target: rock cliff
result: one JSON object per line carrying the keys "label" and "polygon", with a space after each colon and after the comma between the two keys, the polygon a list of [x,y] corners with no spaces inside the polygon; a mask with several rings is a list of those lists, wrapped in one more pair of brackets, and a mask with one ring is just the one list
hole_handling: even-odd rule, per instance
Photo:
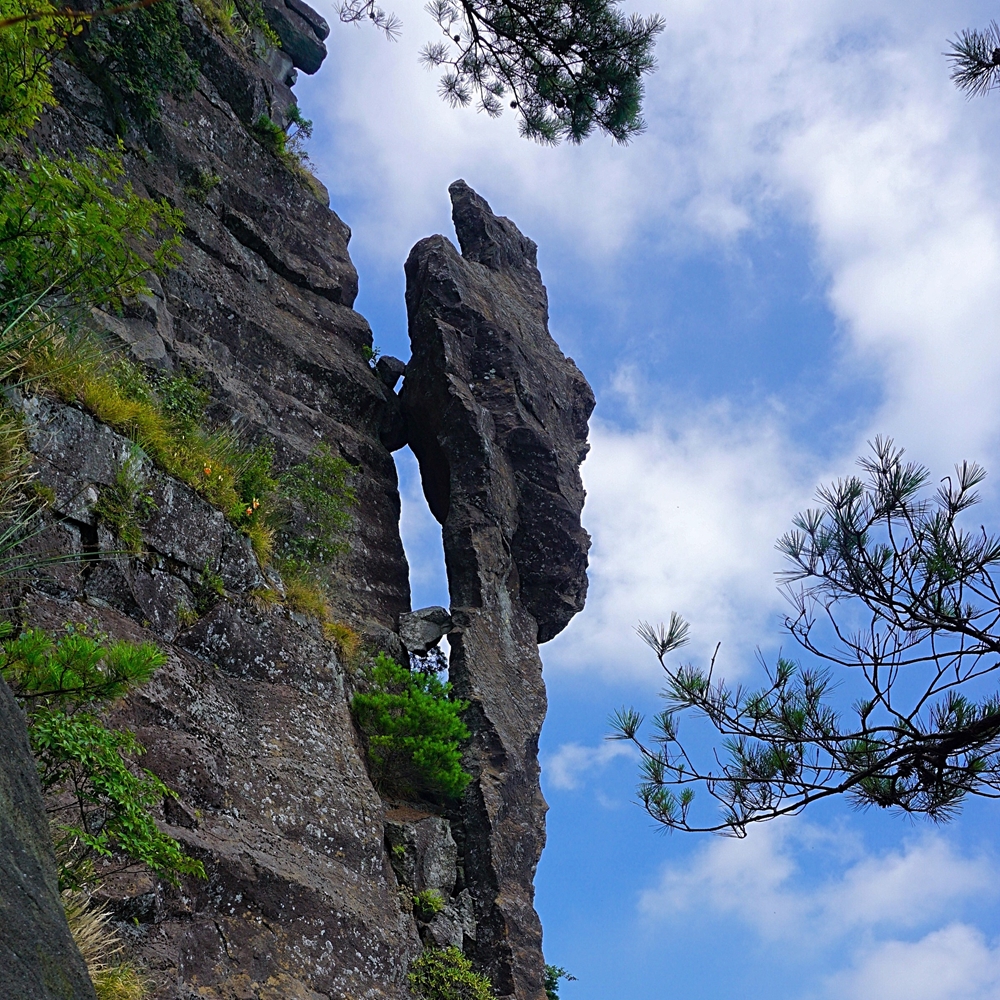
{"label": "rock cliff", "polygon": [[0,930],[0,997],[4,1000],[94,1000],[95,994],[82,959],[73,942],[59,898],[55,856],[49,833],[39,780],[29,745],[24,718],[7,684],[0,679]]}
{"label": "rock cliff", "polygon": [[[132,728],[149,751],[144,762],[181,795],[163,805],[162,826],[203,862],[210,878],[173,888],[148,877],[119,876],[103,887],[132,950],[148,966],[159,1000],[322,1000],[345,997],[406,998],[406,969],[424,945],[458,944],[490,975],[501,998],[544,1000],[541,931],[533,906],[533,876],[544,841],[544,804],[538,784],[537,744],[546,704],[538,649],[584,605],[588,539],[579,522],[583,496],[579,475],[593,398],[584,378],[548,335],[546,298],[532,244],[461,181],[450,188],[461,254],[441,235],[418,243],[406,264],[412,360],[367,363],[372,331],[353,307],[358,278],[347,251],[350,231],[330,209],[319,184],[276,159],[252,137],[259,114],[286,121],[295,67],[314,72],[324,56],[325,21],[299,0],[268,0],[264,10],[283,47],[258,56],[213,34],[192,7],[183,7],[200,73],[196,92],[184,99],[165,97],[156,127],[126,139],[127,174],[138,189],[184,208],[182,262],[121,316],[99,313],[95,319],[149,366],[199,370],[211,389],[210,420],[235,427],[246,439],[274,441],[280,468],[302,460],[321,441],[350,463],[358,499],[349,548],[330,581],[334,614],[375,646],[403,652],[403,637],[449,634],[451,680],[471,705],[465,767],[475,778],[460,804],[384,803],[371,783],[349,710],[351,670],[316,622],[258,596],[275,581],[240,533],[200,496],[141,459],[155,509],[143,526],[142,555],[126,557],[94,512],[94,502],[134,452],[132,443],[79,409],[39,395],[18,396],[39,482],[54,495],[41,545],[72,560],[40,569],[21,597],[25,621],[50,628],[83,621],[112,636],[155,640],[168,654],[168,666],[114,711],[114,722]],[[427,500],[443,527],[452,608],[410,618],[408,570],[399,535],[399,497],[392,451],[408,443],[419,459]],[[57,63],[57,107],[35,131],[38,144],[58,151],[110,145],[114,131],[100,93],[75,67]],[[195,622],[185,614],[205,573],[220,580],[225,594]],[[437,915],[413,913],[412,894],[431,887],[447,904]]]}

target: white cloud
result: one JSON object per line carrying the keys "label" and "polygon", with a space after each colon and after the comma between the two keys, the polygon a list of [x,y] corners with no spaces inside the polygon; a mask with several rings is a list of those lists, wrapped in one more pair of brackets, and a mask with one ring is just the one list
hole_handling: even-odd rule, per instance
{"label": "white cloud", "polygon": [[978,929],[963,923],[952,923],[913,942],[889,941],[867,950],[859,956],[853,968],[831,978],[827,995],[838,1000],[995,1000],[1000,994],[1000,946],[990,946]]}
{"label": "white cloud", "polygon": [[554,753],[544,756],[542,760],[543,773],[546,784],[561,790],[575,790],[614,760],[621,757],[634,758],[635,752],[631,746],[621,742],[608,741],[595,747],[586,746],[573,742],[562,744]]}
{"label": "white cloud", "polygon": [[[963,900],[994,898],[995,865],[987,857],[962,855],[943,837],[934,833],[906,842],[902,848],[872,855],[842,830],[824,830],[799,821],[777,821],[752,828],[745,840],[717,839],[704,846],[686,866],[666,865],[656,886],[643,893],[639,909],[651,919],[687,919],[690,913],[731,915],[765,938],[792,941],[803,947],[834,947],[847,936],[924,928],[933,925]],[[825,863],[831,864],[836,873],[817,883],[807,880],[804,869],[816,870]]]}
{"label": "white cloud", "polygon": [[592,451],[582,470],[588,497],[583,520],[593,536],[590,590],[587,607],[563,635],[544,648],[547,667],[596,670],[610,678],[625,675],[659,678],[659,664],[632,631],[639,620],[661,621],[677,610],[692,624],[692,656],[705,658],[721,640],[720,667],[728,677],[742,671],[756,643],[776,637],[783,602],[775,587],[773,573],[782,563],[773,545],[797,511],[808,504],[814,489],[815,467],[782,433],[779,412],[759,410],[752,420],[739,419],[725,404],[697,409],[671,424],[658,417],[635,430],[622,430],[596,420],[592,425]]}

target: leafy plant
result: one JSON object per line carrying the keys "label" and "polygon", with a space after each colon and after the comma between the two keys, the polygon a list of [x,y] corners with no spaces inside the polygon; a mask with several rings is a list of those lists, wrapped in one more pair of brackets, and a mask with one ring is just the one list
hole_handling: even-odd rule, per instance
{"label": "leafy plant", "polygon": [[142,525],[158,509],[142,472],[138,455],[134,453],[117,472],[111,485],[102,489],[94,506],[94,513],[114,530],[129,552],[137,555],[142,549]]}
{"label": "leafy plant", "polygon": [[458,797],[472,778],[462,769],[460,746],[470,733],[460,716],[468,707],[468,702],[451,698],[451,685],[443,682],[433,673],[413,672],[380,652],[365,674],[366,689],[355,693],[351,703],[352,712],[365,742],[373,782],[384,794],[402,797]]}
{"label": "leafy plant", "polygon": [[415,959],[410,968],[407,979],[411,992],[420,1000],[496,1000],[492,984],[486,976],[475,972],[469,959],[455,946],[444,949],[428,949]]}
{"label": "leafy plant", "polygon": [[[49,74],[51,63],[65,42],[64,30],[55,19],[43,18],[22,21],[0,31],[0,146],[5,146],[12,140],[24,134],[36,123],[44,109],[55,104]],[[0,19],[4,20],[54,10],[46,0],[0,0]]]}
{"label": "leafy plant", "polygon": [[222,578],[211,570],[210,565],[206,562],[205,566],[198,579],[192,586],[192,591],[195,604],[194,611],[199,615],[203,615],[212,609],[225,595],[225,588]]}
{"label": "leafy plant", "polygon": [[221,182],[221,178],[218,174],[198,167],[193,173],[191,181],[184,188],[185,195],[195,201],[204,204],[208,196]]}
{"label": "leafy plant", "polygon": [[433,889],[424,889],[412,896],[415,917],[423,921],[430,921],[436,915],[444,910],[445,902],[440,893]]}
{"label": "leafy plant", "polygon": [[559,981],[563,979],[567,981],[575,981],[576,977],[572,975],[564,968],[549,964],[545,964],[545,979],[544,983],[547,1000],[558,1000],[559,994]]}
{"label": "leafy plant", "polygon": [[124,298],[148,291],[143,275],[151,269],[159,273],[179,261],[181,215],[164,201],[154,201],[137,195],[129,182],[123,180],[124,169],[120,154],[91,150],[87,162],[73,156],[51,157],[41,153],[22,161],[20,170],[0,165],[0,298],[21,303],[41,294],[58,291],[63,298],[89,305],[120,305]]}
{"label": "leafy plant", "polygon": [[266,114],[261,113],[251,126],[251,133],[264,149],[271,153],[279,159],[285,161],[288,155],[287,146],[287,136],[284,130]]}
{"label": "leafy plant", "polygon": [[152,812],[165,798],[177,796],[153,774],[135,763],[144,750],[132,733],[107,727],[97,716],[94,710],[146,681],[167,660],[164,654],[150,643],[111,642],[88,633],[85,627],[69,627],[59,640],[43,630],[29,629],[3,643],[0,672],[27,710],[30,741],[45,793],[51,793],[58,832],[57,849],[62,858],[61,881],[66,888],[77,889],[93,874],[92,858],[125,855],[124,867],[139,861],[172,883],[185,874],[204,876],[202,863],[184,854],[177,841],[160,832]]}
{"label": "leafy plant", "polygon": [[198,67],[184,49],[190,40],[190,34],[181,17],[179,0],[159,0],[149,6],[90,21],[71,43],[77,61],[103,93],[120,132],[124,132],[126,120],[130,117],[142,125],[159,119],[159,96],[167,92],[182,95],[190,93],[196,84]]}

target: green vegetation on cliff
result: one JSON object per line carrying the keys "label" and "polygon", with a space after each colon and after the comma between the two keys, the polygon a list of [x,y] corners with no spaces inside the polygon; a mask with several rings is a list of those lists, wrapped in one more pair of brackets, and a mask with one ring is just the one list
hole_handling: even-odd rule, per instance
{"label": "green vegetation on cliff", "polygon": [[411,992],[420,1000],[496,1000],[492,984],[487,977],[474,971],[470,962],[456,946],[443,949],[427,949],[411,965],[407,979]]}
{"label": "green vegetation on cliff", "polygon": [[362,677],[364,689],[355,694],[351,703],[352,712],[364,739],[373,782],[385,796],[411,799],[425,797],[458,797],[472,778],[462,769],[460,745],[471,735],[460,715],[470,706],[467,702],[451,698],[451,685],[440,680],[434,673],[408,669],[380,652]]}
{"label": "green vegetation on cliff", "polygon": [[65,888],[78,889],[94,882],[94,859],[120,859],[123,867],[140,862],[173,883],[182,875],[205,875],[202,863],[184,854],[176,840],[159,831],[153,812],[168,797],[177,797],[159,778],[136,764],[144,750],[131,732],[108,727],[99,716],[101,709],[147,681],[167,659],[154,644],[110,640],[81,626],[67,626],[65,634],[57,638],[40,629],[28,629],[0,646],[0,673],[27,712],[29,737],[53,816],[57,850],[61,860],[60,880]]}

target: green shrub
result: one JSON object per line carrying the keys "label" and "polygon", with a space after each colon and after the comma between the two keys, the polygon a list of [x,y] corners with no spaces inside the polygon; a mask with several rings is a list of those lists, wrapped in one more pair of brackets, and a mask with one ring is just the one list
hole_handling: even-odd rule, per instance
{"label": "green shrub", "polygon": [[141,471],[137,454],[133,454],[116,474],[111,485],[102,489],[94,506],[94,513],[112,529],[130,553],[137,554],[142,551],[142,525],[158,509]]}
{"label": "green shrub", "polygon": [[92,20],[73,44],[73,50],[83,69],[103,92],[121,131],[127,116],[144,125],[159,118],[158,97],[164,93],[186,95],[192,91],[197,80],[198,68],[185,49],[191,34],[181,18],[179,0],[158,0],[152,6]]}
{"label": "green shrub", "polygon": [[444,910],[445,902],[440,893],[433,889],[424,889],[414,895],[412,899],[415,916],[420,920],[429,921],[436,915]]}
{"label": "green shrub", "polygon": [[305,513],[305,526],[296,532],[279,531],[278,551],[281,562],[291,574],[302,574],[330,562],[349,547],[343,536],[351,524],[351,508],[358,502],[350,480],[355,469],[345,459],[333,455],[329,446],[324,443],[317,446],[303,463],[296,464],[278,478],[280,495],[286,500],[300,504]]}
{"label": "green shrub", "polygon": [[184,195],[204,205],[208,196],[221,182],[221,177],[215,173],[198,167],[191,175],[190,182],[184,186]]}
{"label": "green shrub", "polygon": [[0,275],[0,298],[16,302],[52,292],[85,305],[120,305],[124,298],[148,291],[143,275],[149,270],[161,272],[177,263],[181,214],[164,202],[140,197],[123,178],[124,170],[120,154],[91,150],[89,163],[72,156],[50,157],[40,153],[22,162],[19,171],[0,165],[0,256],[4,265]]}
{"label": "green shrub", "polygon": [[354,695],[350,706],[365,743],[373,782],[383,794],[408,798],[430,796],[458,797],[472,778],[461,767],[460,743],[469,737],[469,730],[460,717],[469,703],[450,698],[451,686],[431,673],[412,672],[381,652],[366,672],[367,689]]}
{"label": "green shrub", "polygon": [[487,977],[473,971],[471,963],[458,948],[453,946],[442,950],[426,950],[411,964],[408,976],[408,984],[413,995],[421,1000],[496,1000],[491,982]]}
{"label": "green shrub", "polygon": [[251,126],[251,133],[261,146],[281,160],[285,160],[288,154],[287,149],[287,137],[284,130],[266,114],[261,114]]}
{"label": "green shrub", "polygon": [[[55,19],[45,18],[20,22],[0,30],[0,147],[24,134],[35,124],[46,107],[55,104],[49,76],[51,62],[66,41],[63,30]],[[45,12],[53,9],[47,0],[0,0],[0,20],[12,19],[28,14]]]}
{"label": "green shrub", "polygon": [[177,797],[159,778],[136,764],[144,749],[130,732],[107,727],[93,711],[146,681],[167,659],[152,643],[111,642],[87,633],[85,627],[69,627],[66,635],[58,639],[43,630],[29,629],[2,644],[0,672],[26,709],[31,746],[38,765],[43,789],[57,801],[69,799],[56,808],[57,851],[61,859],[60,879],[64,887],[76,889],[92,877],[94,857],[126,856],[125,864],[142,863],[167,880],[176,883],[182,874],[205,876],[202,863],[184,854],[178,842],[159,831],[152,811],[167,797]]}

